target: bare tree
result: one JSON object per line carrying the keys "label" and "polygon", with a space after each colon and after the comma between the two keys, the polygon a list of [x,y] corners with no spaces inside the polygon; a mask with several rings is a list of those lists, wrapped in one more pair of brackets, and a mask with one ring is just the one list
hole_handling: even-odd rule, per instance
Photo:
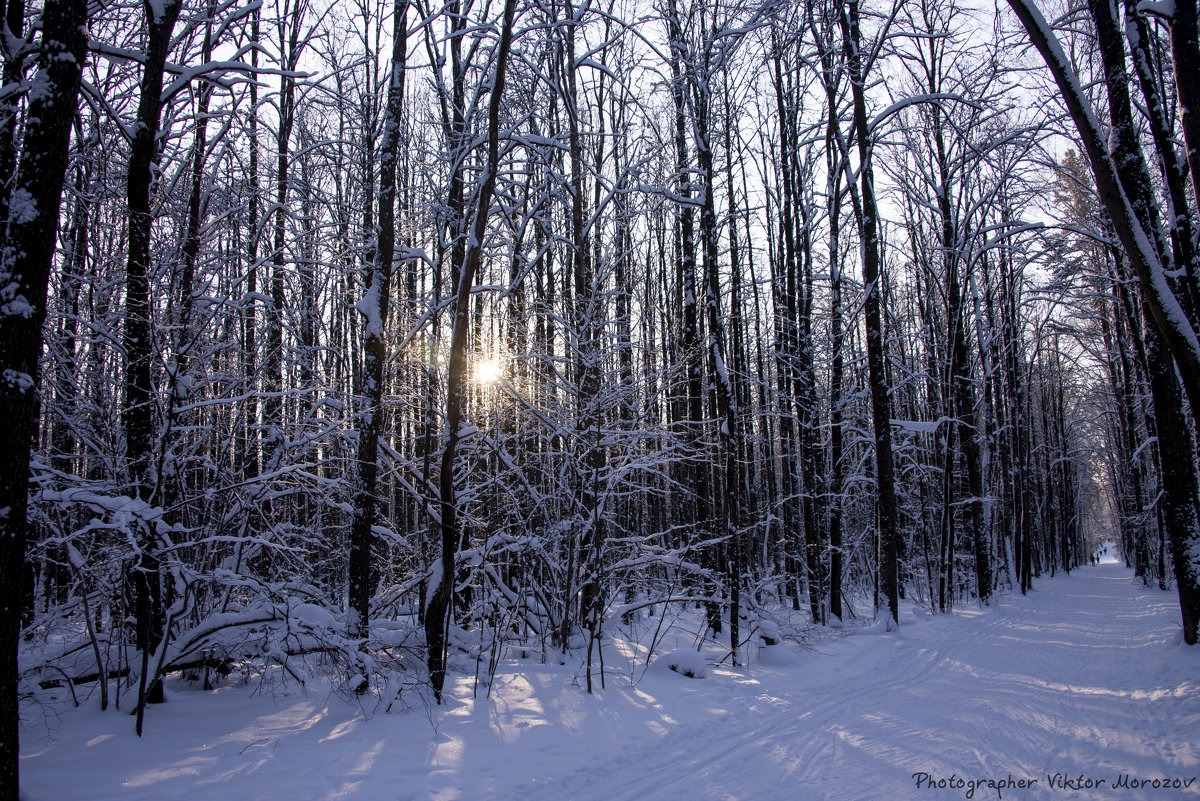
{"label": "bare tree", "polygon": [[70,136],[86,49],[87,4],[79,0],[49,0],[43,9],[35,84],[42,89],[30,98],[15,183],[10,190],[0,186],[0,193],[6,193],[8,214],[0,257],[0,282],[4,285],[0,308],[0,423],[9,438],[0,469],[0,642],[0,800],[17,801],[19,795],[18,736],[19,724],[17,659],[21,614],[25,602],[26,550],[30,540],[27,517],[30,452],[38,427],[37,385],[51,265],[59,223],[59,214]]}
{"label": "bare tree", "polygon": [[425,608],[425,628],[429,674],[435,696],[440,703],[445,680],[447,636],[454,590],[456,557],[460,538],[457,490],[454,472],[457,447],[463,436],[465,396],[468,377],[466,348],[471,320],[469,304],[471,291],[483,257],[490,207],[499,169],[500,113],[507,63],[513,35],[516,0],[506,0],[491,75],[486,137],[487,157],[477,195],[470,237],[456,287],[446,389],[445,437],[439,477],[439,501],[441,544],[439,570],[435,571]]}
{"label": "bare tree", "polygon": [[899,541],[891,431],[891,417],[885,366],[885,345],[881,314],[882,292],[879,246],[879,214],[875,190],[872,160],[873,133],[867,119],[865,92],[866,77],[873,57],[873,51],[864,50],[860,26],[859,3],[851,0],[841,12],[841,23],[848,62],[848,77],[853,99],[853,128],[858,148],[861,209],[862,267],[865,296],[863,304],[866,321],[866,339],[874,429],[879,535],[880,583],[893,624],[899,622]]}
{"label": "bare tree", "polygon": [[365,401],[358,432],[357,484],[355,488],[355,509],[352,523],[349,562],[349,599],[353,617],[352,636],[365,639],[369,620],[372,528],[375,524],[378,480],[378,442],[383,426],[384,368],[388,360],[387,321],[396,244],[395,214],[397,186],[397,164],[401,142],[401,116],[403,107],[407,49],[407,1],[398,0],[393,10],[393,46],[386,108],[383,121],[383,136],[380,145],[380,172],[378,197],[379,219],[374,262],[368,274],[366,294],[358,307],[365,315],[364,344]]}

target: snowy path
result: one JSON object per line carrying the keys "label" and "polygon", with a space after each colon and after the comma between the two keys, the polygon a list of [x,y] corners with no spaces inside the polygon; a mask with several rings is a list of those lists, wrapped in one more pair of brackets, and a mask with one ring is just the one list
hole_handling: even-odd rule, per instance
{"label": "snowy path", "polygon": [[[423,714],[362,716],[334,698],[248,698],[245,690],[181,693],[148,724],[153,735],[139,744],[124,715],[72,712],[54,725],[53,741],[24,741],[23,770],[30,801],[177,798],[195,801],[355,799],[359,801],[595,801],[700,799],[754,801],[925,799],[945,801],[967,797],[968,787],[918,788],[912,774],[923,772],[934,778],[1037,780],[1030,787],[1003,790],[1004,799],[1200,799],[1200,650],[1178,646],[1178,609],[1171,594],[1139,590],[1118,565],[1103,565],[1041,583],[1029,597],[1006,597],[998,608],[961,610],[952,617],[905,620],[899,634],[853,637],[801,655],[795,666],[715,670],[705,681],[649,672],[635,685],[618,675],[598,697],[588,698],[561,667],[505,663],[488,700],[471,700],[469,682],[461,679],[433,737]],[[1187,789],[1112,787],[1122,774],[1136,779],[1198,779]],[[1070,778],[1067,787],[1052,787],[1047,773]],[[996,790],[980,786],[973,798],[997,798]],[[1082,779],[1105,783],[1092,789],[1072,787]]]}
{"label": "snowy path", "polygon": [[[651,742],[639,737],[591,771],[516,789],[514,799],[794,799],[962,798],[969,789],[917,787],[912,775],[921,771],[937,779],[1038,779],[1037,785],[1004,793],[1005,798],[1200,798],[1200,779],[1189,790],[1113,788],[1122,773],[1141,779],[1200,777],[1200,659],[1178,660],[1180,648],[1167,645],[1175,627],[1168,595],[1138,592],[1125,569],[1108,564],[1046,583],[1028,598],[1008,599],[1000,609],[906,626],[899,636],[861,638],[833,657],[837,670],[823,669],[819,657],[799,685],[754,692],[749,681],[720,695],[720,711]],[[1051,788],[1046,774],[1063,773],[1074,784]],[[1078,787],[1081,778],[1107,782],[1090,790]],[[975,797],[994,798],[997,792],[983,786]]]}

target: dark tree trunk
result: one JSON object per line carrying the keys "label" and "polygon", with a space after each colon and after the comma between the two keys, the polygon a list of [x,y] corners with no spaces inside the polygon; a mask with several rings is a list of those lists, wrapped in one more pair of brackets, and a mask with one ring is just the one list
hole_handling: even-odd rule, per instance
{"label": "dark tree trunk", "polygon": [[[243,296],[244,358],[245,380],[250,391],[243,413],[245,417],[243,444],[244,453],[242,471],[245,478],[257,478],[261,472],[261,429],[259,422],[257,335],[257,291],[259,228],[259,197],[258,92],[258,82],[252,81],[249,88],[250,96],[248,159],[249,195],[247,208],[246,261],[246,288]],[[261,8],[253,10],[251,38],[256,45],[260,39]],[[251,52],[251,67],[258,68],[259,48],[255,47]]]}
{"label": "dark tree trunk", "polygon": [[268,466],[273,470],[280,466],[286,441],[284,330],[286,251],[289,188],[291,161],[291,139],[296,116],[296,77],[292,74],[297,68],[303,47],[300,41],[303,11],[308,6],[304,0],[299,0],[294,10],[285,9],[285,13],[278,23],[281,53],[280,68],[286,72],[281,76],[277,107],[275,193],[271,268],[269,274],[269,289],[270,303],[267,316],[266,352],[263,369],[263,381],[266,394],[263,405],[263,425],[267,428]]}
{"label": "dark tree trunk", "polygon": [[1174,4],[1175,13],[1171,30],[1171,41],[1175,72],[1176,89],[1181,113],[1181,121],[1187,148],[1187,160],[1196,197],[1200,198],[1200,4],[1195,0],[1178,0]]}
{"label": "dark tree trunk", "polygon": [[[1159,86],[1160,74],[1151,49],[1155,39],[1145,19],[1136,12],[1137,0],[1124,0],[1127,35],[1129,39],[1133,66],[1145,101],[1143,107],[1160,165],[1170,209],[1167,221],[1178,261],[1185,269],[1185,277],[1180,280],[1185,284],[1193,321],[1200,310],[1200,252],[1197,248],[1197,222],[1191,213],[1188,192],[1188,161],[1177,152],[1170,116],[1169,98],[1164,97]],[[1192,83],[1200,82],[1200,58],[1194,57]],[[1200,120],[1200,112],[1191,110],[1193,121]],[[1194,55],[1197,45],[1193,37],[1191,44]],[[1195,95],[1200,90],[1193,87],[1189,90]]]}
{"label": "dark tree trunk", "polygon": [[[684,464],[685,477],[684,484],[692,488],[690,524],[693,538],[702,537],[711,525],[712,509],[710,467],[704,440],[703,355],[700,339],[700,312],[697,297],[697,276],[691,166],[686,133],[689,121],[688,93],[691,67],[688,61],[691,54],[685,41],[677,7],[672,1],[668,16],[668,33],[671,50],[672,95],[674,102],[674,136],[680,197],[684,199],[677,211],[678,221],[677,274],[681,286],[683,313],[682,359],[686,370],[686,412],[683,435],[689,451]],[[711,599],[706,605],[707,624],[714,634],[721,631],[720,605]],[[704,546],[701,564],[715,570],[715,560],[710,546]],[[711,593],[716,589],[710,582],[706,590]]]}
{"label": "dark tree trunk", "polygon": [[[1165,520],[1173,551],[1180,550],[1184,557],[1183,564],[1176,566],[1185,640],[1194,645],[1200,635],[1200,586],[1197,582],[1196,567],[1187,556],[1200,542],[1195,505],[1197,468],[1174,369],[1166,357],[1165,339],[1160,332],[1148,329],[1144,333],[1158,431],[1178,433],[1160,437],[1159,454]],[[1089,4],[1099,40],[1115,142],[1112,149],[1117,179],[1128,192],[1131,209],[1142,229],[1153,237],[1149,243],[1165,273],[1172,274],[1174,250],[1160,237],[1161,228],[1148,167],[1143,157],[1132,113],[1124,46],[1109,0],[1092,0]],[[1148,581],[1146,535],[1143,527],[1137,542],[1137,573]],[[1153,314],[1151,300],[1143,291],[1143,307],[1148,318]],[[1176,26],[1184,25],[1190,11],[1178,17]],[[1185,311],[1186,293],[1178,293]],[[1180,3],[1181,10],[1194,4]]]}
{"label": "dark tree trunk", "polygon": [[9,205],[17,156],[17,141],[21,94],[20,83],[23,76],[22,61],[23,30],[25,7],[25,0],[7,0],[3,25],[4,42],[0,49],[3,53],[3,76],[4,97],[0,99],[0,221],[7,221],[9,216]]}
{"label": "dark tree trunk", "polygon": [[1183,408],[1183,400],[1171,358],[1156,331],[1147,328],[1146,344],[1156,425],[1159,432],[1179,432],[1159,436],[1158,449],[1162,495],[1160,503],[1173,563],[1181,611],[1185,643],[1191,645],[1200,643],[1200,572],[1197,567],[1195,556],[1200,540],[1200,521],[1197,517],[1196,459]]}
{"label": "dark tree trunk", "polygon": [[396,168],[400,144],[400,130],[403,108],[407,46],[407,0],[397,0],[394,10],[392,65],[380,147],[380,172],[378,198],[379,222],[374,253],[375,257],[368,276],[366,294],[362,302],[366,313],[363,373],[365,377],[364,398],[358,437],[357,473],[351,529],[348,574],[348,592],[351,615],[351,636],[362,639],[367,636],[371,590],[371,559],[372,529],[376,520],[379,461],[378,443],[383,427],[383,409],[384,369],[387,363],[387,322],[395,246],[395,212],[397,188]]}
{"label": "dark tree trunk", "polygon": [[10,214],[0,253],[0,285],[4,286],[0,313],[0,428],[5,434],[5,446],[0,449],[0,523],[0,801],[18,801],[18,652],[27,543],[30,539],[27,518],[30,451],[38,429],[37,386],[48,292],[70,136],[86,49],[87,4],[81,0],[47,0],[42,18],[42,40],[37,69],[48,90],[30,99],[18,173],[11,193],[20,213]]}
{"label": "dark tree trunk", "polygon": [[[580,619],[589,632],[589,654],[586,676],[587,691],[592,692],[591,652],[600,630],[604,599],[601,577],[601,557],[605,535],[603,518],[599,514],[598,486],[606,455],[601,441],[599,398],[602,360],[601,339],[603,314],[602,297],[595,293],[595,270],[587,235],[583,147],[579,125],[580,115],[576,71],[575,37],[579,21],[571,2],[567,0],[563,9],[571,23],[565,30],[565,56],[562,67],[565,72],[570,178],[571,281],[574,289],[573,321],[578,331],[575,365],[578,388],[575,438],[581,464],[579,494],[584,518],[580,540]],[[572,599],[568,596],[565,608],[570,609]],[[563,628],[564,641],[569,632]],[[570,622],[568,612],[563,623]]]}
{"label": "dark tree trunk", "polygon": [[447,379],[446,434],[439,475],[439,500],[441,545],[440,568],[426,606],[424,626],[427,645],[427,663],[435,698],[441,704],[446,669],[447,630],[453,597],[456,560],[460,535],[454,466],[457,446],[462,436],[467,376],[466,349],[470,325],[470,296],[475,277],[482,260],[490,204],[495,188],[499,163],[499,118],[516,4],[515,0],[506,0],[488,107],[487,160],[478,195],[472,231],[457,283]]}
{"label": "dark tree trunk", "polygon": [[864,68],[859,27],[859,5],[857,0],[850,0],[842,14],[844,40],[847,51],[854,110],[854,125],[860,164],[862,218],[861,222],[863,274],[868,367],[874,431],[878,511],[880,592],[885,596],[893,623],[899,623],[899,540],[888,391],[885,369],[885,344],[882,325],[882,284],[880,270],[878,216],[871,159],[871,136],[866,113]]}
{"label": "dark tree trunk", "polygon": [[[154,166],[158,157],[157,138],[161,122],[164,69],[171,43],[171,35],[182,6],[182,0],[176,0],[160,7],[146,1],[144,8],[147,27],[146,59],[143,64],[140,99],[127,176],[128,246],[125,322],[123,341],[126,358],[125,383],[126,398],[122,416],[125,430],[126,456],[133,493],[138,500],[151,503],[160,487],[151,470],[153,386],[151,367],[153,352],[149,282],[152,217],[151,200]],[[139,549],[138,563],[132,571],[135,595],[136,643],[141,656],[136,732],[141,735],[145,704],[163,701],[161,682],[150,675],[150,653],[157,648],[163,636],[162,596],[155,534],[143,522],[136,533]]]}
{"label": "dark tree trunk", "polygon": [[[779,214],[776,250],[771,259],[775,330],[775,357],[777,372],[777,406],[781,438],[783,539],[785,579],[796,610],[800,609],[799,575],[808,572],[808,548],[801,545],[799,530],[805,524],[805,511],[812,511],[803,504],[796,505],[805,491],[799,466],[803,459],[801,441],[806,435],[804,431],[797,432],[797,391],[802,383],[799,377],[799,298],[796,232],[801,226],[794,220],[800,212],[795,207],[798,180],[794,145],[798,134],[790,123],[789,104],[795,102],[795,89],[792,84],[793,73],[783,71],[784,59],[783,42],[776,38],[772,43],[777,52],[773,60],[773,76],[777,112],[780,122],[776,201]],[[814,622],[817,617],[810,574],[808,582],[810,609]],[[809,536],[805,528],[804,539]]]}
{"label": "dark tree trunk", "polygon": [[845,349],[843,285],[840,242],[843,176],[848,167],[846,148],[838,105],[841,73],[837,60],[836,31],[831,17],[826,13],[823,20],[814,14],[809,20],[820,51],[821,77],[826,103],[826,121],[824,134],[827,168],[828,270],[830,281],[830,373],[829,396],[830,441],[829,516],[828,532],[830,557],[828,599],[829,611],[839,622],[842,618],[843,524],[844,441],[843,424],[845,413],[843,390],[845,367]]}
{"label": "dark tree trunk", "polygon": [[740,559],[736,546],[738,527],[740,468],[737,455],[740,448],[739,411],[729,369],[727,334],[720,303],[719,250],[719,233],[716,214],[714,160],[710,138],[711,85],[714,75],[706,52],[700,55],[699,76],[693,76],[693,91],[698,164],[703,183],[700,223],[704,257],[704,279],[710,379],[715,389],[718,459],[722,466],[723,485],[718,504],[721,521],[721,536],[726,542],[726,574],[730,580],[730,636],[732,664],[736,666],[740,632],[740,575],[729,567]]}

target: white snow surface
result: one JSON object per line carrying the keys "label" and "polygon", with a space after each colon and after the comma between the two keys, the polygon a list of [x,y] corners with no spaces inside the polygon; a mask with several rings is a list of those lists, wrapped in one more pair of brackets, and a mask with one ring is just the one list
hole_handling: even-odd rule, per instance
{"label": "white snow surface", "polygon": [[655,659],[651,666],[650,671],[656,673],[673,672],[678,675],[694,679],[704,679],[709,675],[710,667],[703,654],[694,650],[686,649],[669,652]]}
{"label": "white snow surface", "polygon": [[[991,608],[964,607],[953,615],[932,617],[910,607],[897,632],[819,640],[813,649],[797,649],[793,664],[717,665],[719,650],[705,648],[710,674],[702,682],[650,670],[620,640],[606,644],[607,688],[587,696],[578,657],[543,665],[532,659],[504,659],[491,686],[472,698],[472,676],[451,675],[446,706],[387,715],[376,702],[356,704],[324,688],[274,695],[234,684],[206,692],[173,682],[168,704],[148,710],[145,739],[137,740],[129,714],[99,711],[94,695],[79,708],[38,715],[25,706],[21,763],[23,791],[28,801],[176,799],[183,801],[425,800],[586,801],[705,799],[728,801],[1043,799],[1070,801],[1200,798],[1200,779],[1186,789],[1112,787],[1120,778],[1186,780],[1200,775],[1200,649],[1182,645],[1175,594],[1139,588],[1122,564],[1106,563],[1040,581],[1030,596],[1005,595]],[[1037,781],[1023,789],[953,786],[958,781],[1009,779]],[[1051,787],[1054,774],[1105,783],[1091,788]],[[949,783],[945,789],[915,786],[918,772]],[[683,639],[662,649],[687,648]]]}

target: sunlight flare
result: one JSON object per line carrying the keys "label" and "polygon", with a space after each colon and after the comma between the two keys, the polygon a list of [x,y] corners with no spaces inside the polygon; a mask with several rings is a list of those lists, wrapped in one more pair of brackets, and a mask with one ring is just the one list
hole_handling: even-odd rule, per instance
{"label": "sunlight flare", "polygon": [[498,359],[494,358],[488,358],[478,363],[475,369],[475,378],[479,383],[487,385],[493,384],[500,380],[502,373],[502,367]]}

